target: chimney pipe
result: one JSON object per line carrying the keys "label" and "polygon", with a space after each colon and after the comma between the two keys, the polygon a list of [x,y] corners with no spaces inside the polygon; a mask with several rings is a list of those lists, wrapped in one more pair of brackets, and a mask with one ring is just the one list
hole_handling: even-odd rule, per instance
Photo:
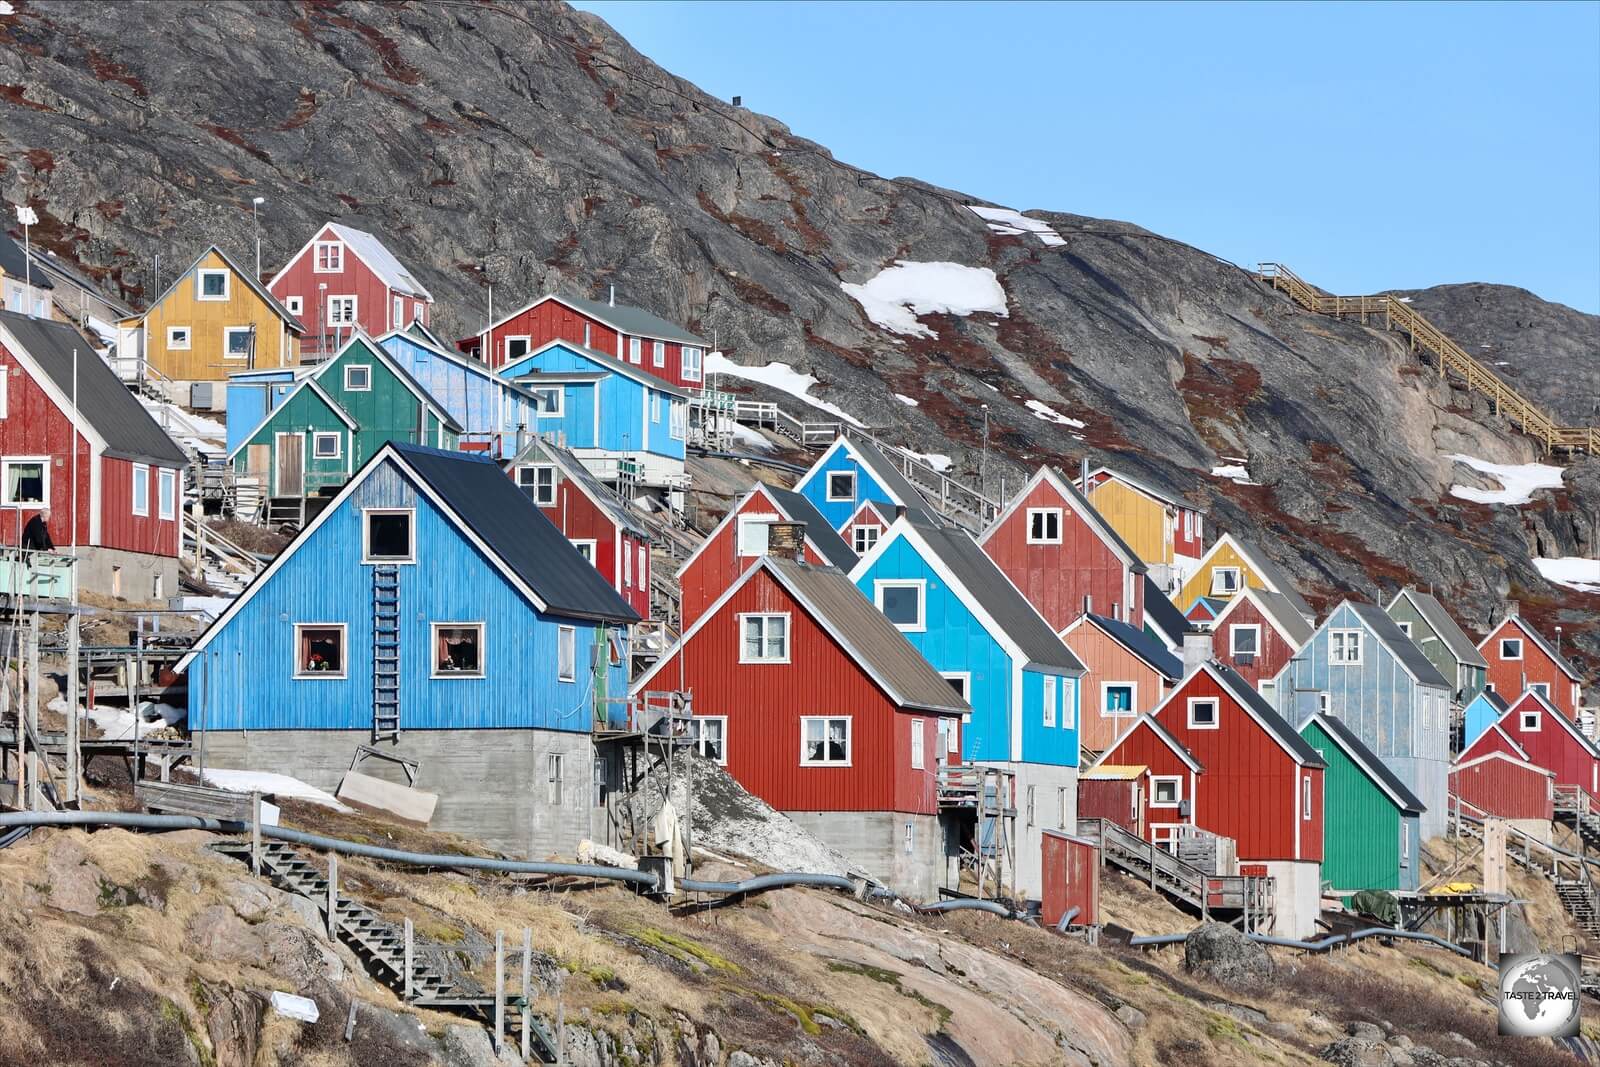
{"label": "chimney pipe", "polygon": [[613,283],[609,288],[609,306],[615,307],[615,286]]}
{"label": "chimney pipe", "polygon": [[802,522],[780,522],[768,523],[768,555],[803,563],[806,525]]}
{"label": "chimney pipe", "polygon": [[1519,608],[1520,606],[1518,601],[1513,600],[1508,602],[1507,607],[1507,616],[1510,617],[1519,615]]}
{"label": "chimney pipe", "polygon": [[895,506],[894,517],[897,520],[905,517],[907,510],[906,505],[901,504]]}
{"label": "chimney pipe", "polygon": [[1185,677],[1211,659],[1213,647],[1213,635],[1209,632],[1192,630],[1184,634],[1182,654]]}
{"label": "chimney pipe", "polygon": [[1089,490],[1089,461],[1086,453],[1081,457],[1080,466],[1080,491],[1086,496]]}

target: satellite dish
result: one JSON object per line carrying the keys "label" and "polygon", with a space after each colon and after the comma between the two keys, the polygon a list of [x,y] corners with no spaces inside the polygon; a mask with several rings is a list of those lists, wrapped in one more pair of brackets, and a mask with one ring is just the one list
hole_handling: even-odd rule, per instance
{"label": "satellite dish", "polygon": [[24,225],[31,225],[38,224],[38,218],[36,212],[30,206],[24,205],[17,205],[15,209],[17,216],[19,222]]}

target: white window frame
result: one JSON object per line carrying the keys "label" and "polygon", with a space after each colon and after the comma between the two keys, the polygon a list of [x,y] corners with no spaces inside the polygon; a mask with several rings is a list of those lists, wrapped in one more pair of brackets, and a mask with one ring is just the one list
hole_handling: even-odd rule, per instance
{"label": "white window frame", "polygon": [[623,582],[624,588],[631,589],[633,582],[633,555],[624,548],[619,554],[621,555],[623,567]]}
{"label": "white window frame", "polygon": [[[414,565],[416,561],[416,510],[412,508],[388,508],[374,507],[362,509],[362,524],[361,528],[362,544],[362,563],[378,565]],[[370,551],[370,540],[371,518],[377,515],[395,515],[402,514],[409,516],[408,535],[409,545],[407,557],[392,557],[374,558]]]}
{"label": "white window frame", "polygon": [[686,440],[687,432],[687,405],[681,401],[673,399],[669,402],[669,432],[672,439],[680,441]]}
{"label": "white window frame", "polygon": [[304,299],[302,295],[293,295],[285,298],[284,304],[287,311],[298,318],[303,313]]}
{"label": "white window frame", "polygon": [[637,547],[638,564],[636,570],[638,577],[638,587],[641,591],[648,588],[648,549],[643,544]]}
{"label": "white window frame", "polygon": [[1524,733],[1531,732],[1542,732],[1542,711],[1536,710],[1532,711],[1522,711],[1519,715],[1519,731]]}
{"label": "white window frame", "polygon": [[1359,628],[1338,628],[1329,630],[1329,662],[1334,665],[1349,666],[1361,666],[1364,661],[1364,631]]}
{"label": "white window frame", "polygon": [[[504,357],[507,364],[524,359],[532,352],[531,335],[508,335],[503,338]],[[518,355],[513,355],[511,350],[512,344],[517,341],[523,342],[523,351]]]}
{"label": "white window frame", "polygon": [[[487,675],[487,664],[486,625],[484,621],[432,621],[430,625],[430,635],[431,679],[484,679]],[[479,666],[477,671],[473,672],[441,670],[438,660],[438,650],[439,630],[444,628],[457,629],[476,629],[478,633]]]}
{"label": "white window frame", "polygon": [[[343,273],[343,258],[344,246],[342,241],[314,241],[313,250],[313,274]],[[323,265],[326,257],[327,265]],[[329,253],[324,257],[324,252]]]}
{"label": "white window frame", "polygon": [[1312,817],[1312,777],[1310,773],[1304,773],[1301,780],[1302,786],[1301,804],[1303,821],[1310,821]]}
{"label": "white window frame", "polygon": [[131,479],[130,494],[132,515],[141,517],[150,516],[151,490],[151,469],[149,465],[136,463],[131,465]]}
{"label": "white window frame", "polygon": [[[1134,681],[1110,680],[1102,680],[1101,688],[1100,713],[1102,717],[1111,718],[1128,718],[1137,717],[1138,713],[1138,683]],[[1113,712],[1108,707],[1109,689],[1126,687],[1130,692],[1130,707],[1126,712]]]}
{"label": "white window frame", "polygon": [[913,623],[893,623],[902,633],[918,633],[926,631],[927,611],[926,597],[927,583],[925,579],[875,579],[873,585],[875,606],[887,617],[884,608],[884,592],[888,589],[914,588],[918,591],[917,618]]}
{"label": "white window frame", "polygon": [[[1151,776],[1151,789],[1148,804],[1149,808],[1172,809],[1180,808],[1183,802],[1183,789],[1184,779],[1180,774],[1170,776]],[[1174,789],[1173,798],[1170,802],[1164,802],[1159,799],[1161,788],[1169,783]]]}
{"label": "white window frame", "polygon": [[587,561],[592,565],[596,565],[597,547],[597,539],[569,539],[571,544],[579,551],[580,555],[584,555]]}
{"label": "white window frame", "polygon": [[[230,272],[224,268],[200,268],[196,270],[195,287],[195,300],[203,302],[225,302],[230,299],[231,289],[231,283]],[[209,296],[205,294],[205,279],[211,276],[220,276],[223,280],[223,288],[221,295]]]}
{"label": "white window frame", "polygon": [[[695,714],[691,720],[695,732],[694,739],[694,748],[699,755],[719,766],[726,766],[728,761],[728,727],[729,717],[725,715],[703,715]],[[720,726],[720,756],[715,758],[706,755],[706,740],[702,724],[715,723]]]}
{"label": "white window frame", "polygon": [[638,365],[642,363],[642,338],[636,336],[628,337],[628,342],[627,346],[629,362]]}
{"label": "white window frame", "polygon": [[[192,351],[192,326],[167,326],[166,331],[166,346],[169,351]],[[182,341],[180,344],[174,335],[182,334]]]}
{"label": "white window frame", "polygon": [[[0,506],[18,509],[41,510],[50,507],[52,471],[51,456],[17,456],[0,459]],[[13,466],[37,464],[41,467],[41,500],[36,502],[32,501],[21,502],[10,500],[10,471]]]}
{"label": "white window frame", "polygon": [[8,411],[8,395],[9,369],[5,364],[0,364],[0,419],[6,418]]}
{"label": "white window frame", "polygon": [[681,378],[692,381],[701,381],[703,377],[703,350],[696,346],[682,346],[681,351]]}
{"label": "white window frame", "polygon": [[[293,635],[291,648],[292,664],[292,677],[296,680],[341,680],[348,677],[349,669],[349,647],[347,625],[342,622],[305,622],[293,624]],[[305,629],[331,629],[339,632],[341,666],[338,672],[319,672],[307,671],[299,661],[301,642],[301,632]]]}
{"label": "white window frame", "polygon": [[961,697],[970,704],[971,698],[972,677],[970,671],[958,671],[954,672],[939,672],[947,682],[959,680],[962,684]]}
{"label": "white window frame", "polygon": [[175,520],[177,513],[177,472],[168,468],[160,468],[157,474],[157,499],[159,519],[165,521]]}
{"label": "white window frame", "polygon": [[[536,398],[535,413],[535,418],[559,418],[564,416],[566,389],[559,385],[536,385],[529,388]],[[555,403],[549,408],[542,407],[537,401],[543,400],[547,395],[553,397]]]}
{"label": "white window frame", "polygon": [[1410,849],[1409,828],[1403,817],[1400,824],[1400,865],[1402,869],[1409,868],[1410,864]]}
{"label": "white window frame", "polygon": [[1542,696],[1548,701],[1551,697],[1551,685],[1547,682],[1532,682],[1527,685],[1529,690]]}
{"label": "white window frame", "polygon": [[882,527],[873,523],[861,523],[852,528],[852,548],[858,557],[865,555],[873,549],[882,534]]}
{"label": "white window frame", "polygon": [[558,682],[576,683],[577,675],[577,664],[576,627],[563,625],[558,627],[558,649],[557,678]]}
{"label": "white window frame", "polygon": [[[750,612],[737,614],[738,663],[743,664],[786,664],[791,662],[792,644],[791,614],[787,612]],[[778,656],[770,656],[765,653],[771,638],[767,631],[767,624],[772,620],[781,618],[783,622],[782,653]],[[749,620],[761,620],[760,654],[751,657],[746,651],[746,625]]]}
{"label": "white window frame", "polygon": [[920,718],[912,718],[910,722],[911,735],[910,740],[910,764],[912,769],[921,770],[925,768],[925,742],[924,731],[925,721]]}
{"label": "white window frame", "polygon": [[[1189,697],[1187,701],[1187,725],[1189,729],[1206,730],[1220,729],[1221,707],[1221,699],[1217,697]],[[1213,706],[1213,720],[1208,723],[1197,722],[1195,716],[1196,705],[1207,703]]]}
{"label": "white window frame", "polygon": [[[328,294],[326,325],[331,328],[355,327],[358,323],[358,297],[354,294]],[[336,306],[343,306],[348,301],[348,317],[336,314],[335,310]]]}
{"label": "white window frame", "polygon": [[[800,722],[800,739],[799,764],[804,767],[849,767],[853,765],[853,716],[802,716]],[[807,725],[812,722],[822,722],[822,738],[825,744],[828,737],[828,723],[842,721],[845,725],[845,756],[843,760],[820,759],[814,760],[807,758]]]}
{"label": "white window frame", "polygon": [[[1221,566],[1212,568],[1211,577],[1211,587],[1210,596],[1223,595],[1230,596],[1236,594],[1242,586],[1242,569],[1237,566]],[[1219,588],[1222,584],[1219,579],[1225,574],[1231,574],[1233,578],[1232,588]]]}
{"label": "white window frame", "polygon": [[247,336],[253,331],[251,326],[229,326],[223,328],[223,335],[222,358],[232,360],[245,360],[249,358],[250,354],[248,350],[242,353],[235,354],[232,350],[231,339],[236,334],[243,334]]}
{"label": "white window frame", "polygon": [[658,340],[652,342],[652,367],[661,368],[665,366],[666,347],[664,342]]}
{"label": "white window frame", "polygon": [[651,422],[656,423],[662,421],[661,417],[662,407],[662,394],[653,390],[649,390],[650,406],[650,413],[649,417]]}
{"label": "white window frame", "polygon": [[[1063,508],[1027,508],[1026,513],[1026,543],[1030,545],[1062,545],[1063,521]],[[1036,516],[1043,521],[1044,532],[1035,537],[1034,524]],[[1054,537],[1049,535],[1048,530],[1052,520],[1054,524]]]}
{"label": "white window frame", "polygon": [[1042,721],[1043,726],[1047,728],[1054,728],[1057,723],[1057,704],[1059,693],[1059,689],[1057,677],[1053,675],[1044,675],[1041,679]]}
{"label": "white window frame", "polygon": [[[343,370],[344,391],[349,392],[369,392],[372,388],[372,368],[370,364],[360,363],[346,364]],[[366,376],[364,384],[359,385],[353,384],[352,375],[353,371],[364,371]]]}
{"label": "white window frame", "polygon": [[[1525,644],[1522,638],[1499,638],[1500,659],[1504,661],[1521,661],[1524,657]],[[1513,644],[1516,648],[1516,652],[1513,656],[1507,652],[1507,646]]]}
{"label": "white window frame", "polygon": [[564,753],[551,752],[547,754],[547,805],[552,806],[562,806],[564,802]]}
{"label": "white window frame", "polygon": [[[342,433],[335,431],[314,431],[312,435],[312,445],[311,458],[321,460],[337,460],[342,458]],[[325,453],[321,451],[321,444],[332,441],[333,447],[331,452]]]}
{"label": "white window frame", "polygon": [[[526,464],[518,468],[518,486],[524,490],[531,488],[535,491],[528,495],[538,507],[550,507],[556,505],[558,483],[556,466],[552,464]],[[550,478],[548,499],[544,496],[542,491],[545,487],[540,484],[539,477],[543,472],[549,472]],[[521,479],[523,472],[533,472],[533,483],[523,483]]]}
{"label": "white window frame", "polygon": [[[1236,624],[1230,627],[1229,646],[1231,656],[1236,657],[1242,654],[1261,656],[1262,625],[1258,624]],[[1256,640],[1254,649],[1244,650],[1239,648],[1237,638],[1241,632],[1252,632]]]}
{"label": "white window frame", "polygon": [[[857,472],[853,470],[831,470],[824,473],[825,499],[829,502],[839,502],[854,501],[857,487]],[[837,477],[848,478],[850,487],[849,492],[843,496],[835,494],[833,479]]]}
{"label": "white window frame", "polygon": [[396,294],[392,294],[391,301],[391,327],[397,329],[402,328],[405,324],[403,320],[405,301],[403,296]]}
{"label": "white window frame", "polygon": [[[738,558],[757,558],[768,554],[770,543],[770,532],[767,528],[773,523],[780,521],[780,516],[772,513],[749,513],[738,515],[735,526],[735,551]],[[748,551],[750,531],[760,528],[762,543],[759,551]]]}

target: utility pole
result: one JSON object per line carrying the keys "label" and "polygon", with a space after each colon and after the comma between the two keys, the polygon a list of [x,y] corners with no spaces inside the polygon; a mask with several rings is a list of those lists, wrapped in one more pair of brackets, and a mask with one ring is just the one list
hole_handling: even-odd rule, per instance
{"label": "utility pole", "polygon": [[28,291],[26,299],[30,302],[27,313],[30,317],[34,315],[34,302],[31,283],[31,243],[29,227],[38,222],[37,214],[31,206],[25,205],[17,205],[16,212],[19,222],[23,225],[25,241],[25,285]]}
{"label": "utility pole", "polygon": [[982,448],[980,460],[979,485],[980,494],[987,497],[987,458],[989,442],[989,406],[986,402],[981,405],[983,422],[982,433]]}
{"label": "utility pole", "polygon": [[259,206],[265,203],[265,197],[257,196],[252,199],[252,221],[254,233],[255,259],[255,280],[259,283],[261,275],[261,242],[259,226],[258,211]]}

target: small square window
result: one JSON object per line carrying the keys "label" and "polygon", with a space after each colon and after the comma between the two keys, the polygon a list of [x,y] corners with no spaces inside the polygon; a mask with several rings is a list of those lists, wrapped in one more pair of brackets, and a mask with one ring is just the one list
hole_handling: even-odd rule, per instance
{"label": "small square window", "polygon": [[313,447],[312,452],[314,459],[335,460],[340,458],[342,454],[342,438],[338,432],[314,432],[313,437]]}
{"label": "small square window", "polygon": [[1061,523],[1062,519],[1062,510],[1058,508],[1031,508],[1027,510],[1027,544],[1046,544],[1057,545],[1062,543]]}
{"label": "small square window", "polygon": [[865,524],[854,527],[852,531],[852,542],[854,551],[858,556],[864,555],[872,550],[878,541],[881,533],[881,528],[875,525]]}
{"label": "small square window", "polygon": [[697,716],[691,719],[695,748],[699,755],[712,762],[723,766],[727,765],[727,716]]}
{"label": "small square window", "polygon": [[1235,657],[1249,656],[1253,660],[1260,650],[1260,626],[1255,624],[1245,625],[1241,624],[1230,627],[1230,652]]}
{"label": "small square window", "polygon": [[1524,732],[1540,732],[1542,727],[1542,713],[1538,711],[1525,711],[1520,714],[1520,729]]}
{"label": "small square window", "polygon": [[1521,660],[1523,656],[1523,641],[1519,638],[1507,638],[1500,641],[1500,658],[1504,660]]}
{"label": "small square window", "polygon": [[877,605],[886,618],[900,630],[910,632],[923,632],[926,628],[924,605],[925,582],[921,580],[903,581],[877,580],[874,584]]}
{"label": "small square window", "polygon": [[43,459],[18,460],[9,459],[0,462],[0,467],[3,471],[3,483],[0,488],[3,493],[0,503],[8,505],[41,505],[47,503],[49,486],[49,462]]}
{"label": "small square window", "polygon": [[1190,728],[1199,729],[1216,729],[1219,725],[1219,717],[1218,702],[1215,698],[1204,697],[1202,698],[1189,698],[1188,703],[1188,724]]}
{"label": "small square window", "polygon": [[576,679],[577,660],[576,647],[576,628],[562,625],[558,630],[558,681],[573,683]]}
{"label": "small square window", "polygon": [[432,623],[433,655],[433,678],[484,678],[484,623],[436,623]]}
{"label": "small square window", "polygon": [[343,246],[341,242],[332,241],[328,242],[316,242],[314,246],[314,273],[338,273],[342,271]]}
{"label": "small square window", "polygon": [[224,359],[247,359],[252,353],[254,348],[255,334],[254,328],[249,326],[236,326],[224,328]]}
{"label": "small square window", "polygon": [[1151,780],[1151,807],[1170,808],[1177,808],[1182,803],[1183,781],[1180,776],[1154,776]]}
{"label": "small square window", "polygon": [[1135,714],[1136,692],[1136,684],[1132,682],[1102,682],[1103,698],[1103,710],[1105,715],[1111,717],[1130,717]]}
{"label": "small square window", "polygon": [[571,542],[580,555],[593,566],[595,560],[596,544],[595,540],[575,540]]}
{"label": "small square window", "polygon": [[768,553],[770,525],[780,519],[778,515],[764,513],[739,515],[737,522],[736,539],[737,554],[741,557],[751,557],[764,556]]}
{"label": "small square window", "polygon": [[1211,595],[1230,596],[1237,592],[1240,587],[1241,579],[1241,572],[1239,567],[1217,567],[1212,570]]}
{"label": "small square window", "polygon": [[371,391],[371,366],[366,364],[349,364],[344,369],[344,387],[347,392]]}
{"label": "small square window", "polygon": [[303,313],[304,301],[302,296],[297,295],[287,297],[285,301],[285,309],[292,315],[298,317]]}
{"label": "small square window", "polygon": [[1330,662],[1339,665],[1360,665],[1363,661],[1363,631],[1356,629],[1336,629],[1329,631]]}
{"label": "small square window", "polygon": [[228,271],[224,269],[199,269],[196,275],[196,299],[202,301],[225,301],[229,298],[230,280]]}
{"label": "small square window", "polygon": [[803,717],[802,722],[802,743],[801,764],[807,766],[849,766],[851,761],[851,719],[847,717]]}
{"label": "small square window", "polygon": [[368,509],[364,511],[365,535],[363,562],[370,563],[397,562],[414,562],[414,511],[407,509]]}
{"label": "small square window", "polygon": [[552,465],[541,464],[522,466],[517,469],[517,483],[533,500],[536,505],[542,507],[552,507],[556,502],[556,491],[557,485],[556,468]]}
{"label": "small square window", "polygon": [[346,677],[345,642],[346,633],[344,624],[298,624],[294,627],[296,658],[294,678],[337,679]]}
{"label": "small square window", "polygon": [[530,389],[535,399],[535,409],[538,417],[561,417],[564,413],[564,389],[559,386],[541,386]]}
{"label": "small square window", "polygon": [[826,500],[831,501],[853,501],[855,497],[856,485],[856,475],[854,471],[834,471],[828,473],[826,484]]}
{"label": "small square window", "polygon": [[191,340],[192,334],[189,326],[168,326],[167,331],[167,346],[169,350],[186,351],[191,349]]}
{"label": "small square window", "polygon": [[788,632],[789,618],[788,614],[746,614],[740,616],[741,638],[740,663],[787,663],[789,659],[789,637]]}
{"label": "small square window", "polygon": [[526,357],[531,350],[531,338],[525,334],[516,336],[508,336],[505,340],[505,356],[508,363],[518,361]]}

